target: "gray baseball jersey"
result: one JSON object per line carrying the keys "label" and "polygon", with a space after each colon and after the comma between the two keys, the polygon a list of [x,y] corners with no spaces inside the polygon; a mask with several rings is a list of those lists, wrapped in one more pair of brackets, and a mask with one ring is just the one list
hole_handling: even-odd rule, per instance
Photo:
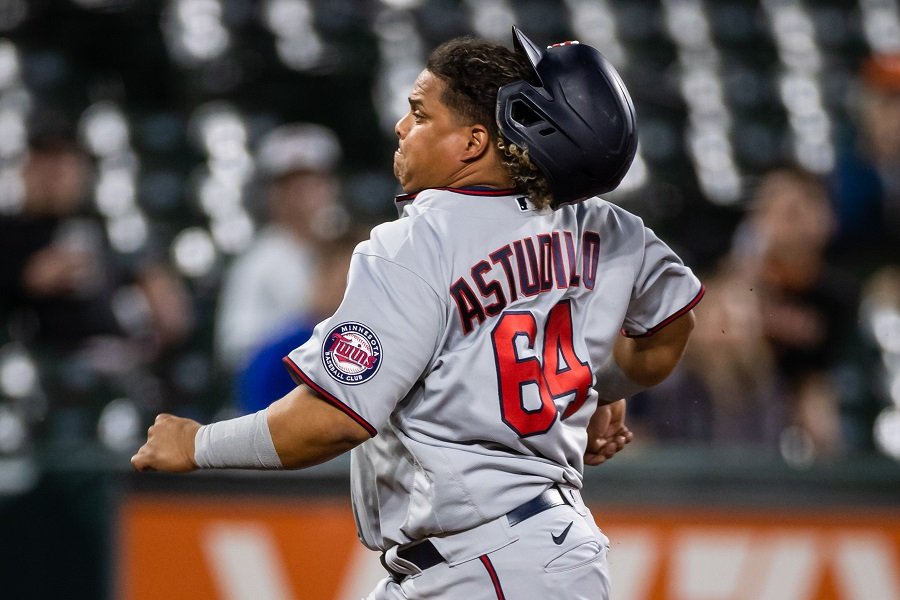
{"label": "gray baseball jersey", "polygon": [[617,335],[646,336],[692,308],[702,295],[702,287],[689,268],[634,215],[599,198],[551,210],[536,210],[526,199],[510,190],[470,188],[429,190],[397,198],[401,219],[378,226],[353,254],[344,301],[334,315],[318,325],[311,339],[284,359],[294,374],[375,436],[352,451],[352,500],[361,540],[370,548],[381,550],[431,536],[465,530],[494,519],[538,495],[555,482],[581,488],[587,424],[598,403],[593,372],[608,359]]}

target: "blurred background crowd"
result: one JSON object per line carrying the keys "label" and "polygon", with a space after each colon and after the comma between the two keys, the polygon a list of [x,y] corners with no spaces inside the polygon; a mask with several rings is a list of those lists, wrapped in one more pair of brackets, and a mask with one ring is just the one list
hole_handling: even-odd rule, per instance
{"label": "blurred background crowd", "polygon": [[708,289],[685,361],[667,382],[631,401],[631,422],[640,442],[750,448],[802,466],[834,456],[880,452],[900,459],[900,9],[896,0],[621,0],[0,0],[0,456],[12,457],[95,442],[126,455],[135,449],[154,414],[164,410],[205,420],[256,410],[290,389],[280,358],[304,341],[341,298],[349,255],[374,224],[394,217],[393,125],[406,110],[406,96],[430,49],[451,36],[474,33],[507,44],[513,22],[539,42],[579,39],[600,48],[619,69],[636,102],[640,139],[637,160],[622,187],[607,197],[646,219],[697,270]]}

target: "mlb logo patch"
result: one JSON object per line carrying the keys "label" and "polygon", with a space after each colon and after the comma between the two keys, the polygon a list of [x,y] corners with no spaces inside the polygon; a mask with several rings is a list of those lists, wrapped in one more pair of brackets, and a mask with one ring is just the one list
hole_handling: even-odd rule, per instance
{"label": "mlb logo patch", "polygon": [[380,366],[382,354],[380,342],[374,332],[363,324],[355,322],[346,322],[338,325],[329,332],[323,341],[322,356],[323,365],[332,378],[345,385],[358,385],[370,380],[377,372]]}

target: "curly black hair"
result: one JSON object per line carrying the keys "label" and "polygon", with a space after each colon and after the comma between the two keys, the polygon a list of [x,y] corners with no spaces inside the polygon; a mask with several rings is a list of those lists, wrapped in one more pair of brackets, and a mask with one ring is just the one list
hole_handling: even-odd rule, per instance
{"label": "curly black hair", "polygon": [[519,191],[527,195],[538,208],[551,205],[552,199],[546,179],[529,158],[527,151],[504,139],[500,132],[495,113],[499,87],[520,80],[532,81],[533,77],[532,70],[525,57],[504,46],[467,36],[450,40],[437,47],[431,54],[426,64],[426,69],[444,82],[446,87],[441,101],[466,121],[486,125],[492,140],[499,151],[502,163],[509,173]]}

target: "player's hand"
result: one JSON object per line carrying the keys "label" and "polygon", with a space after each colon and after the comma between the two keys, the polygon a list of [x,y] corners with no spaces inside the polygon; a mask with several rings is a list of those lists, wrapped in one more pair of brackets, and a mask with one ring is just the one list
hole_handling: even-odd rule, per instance
{"label": "player's hand", "polygon": [[194,458],[195,445],[194,441],[197,431],[200,427],[199,423],[190,419],[182,418],[167,414],[160,414],[148,431],[148,437],[146,442],[131,459],[132,467],[138,471],[188,472],[197,468]]}
{"label": "player's hand", "polygon": [[587,429],[588,433],[588,441],[584,459],[586,465],[594,466],[599,465],[610,459],[632,441],[633,434],[624,423],[626,410],[626,401],[622,399],[605,405],[598,406],[592,417]]}

